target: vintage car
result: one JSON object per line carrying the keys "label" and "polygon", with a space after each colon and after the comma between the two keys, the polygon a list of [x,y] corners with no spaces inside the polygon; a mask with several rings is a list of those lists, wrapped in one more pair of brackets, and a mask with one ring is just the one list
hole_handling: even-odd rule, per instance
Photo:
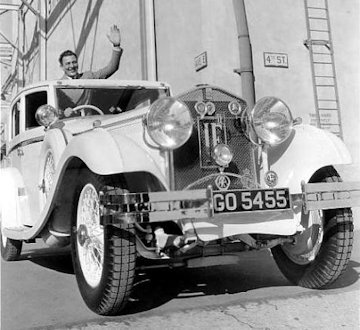
{"label": "vintage car", "polygon": [[350,257],[353,240],[353,222],[351,208],[359,195],[359,184],[342,181],[334,165],[351,163],[350,156],[342,141],[329,132],[304,124],[298,119],[294,119],[287,105],[277,97],[264,97],[250,109],[244,99],[215,86],[199,85],[180,95],[172,96],[168,84],[156,82],[104,80],[65,80],[41,82],[23,89],[11,103],[5,125],[5,141],[2,147],[1,196],[1,253],[4,260],[16,260],[20,255],[23,243],[32,243],[41,238],[51,247],[71,246],[74,270],[82,297],[90,309],[99,314],[112,315],[120,313],[128,300],[138,270],[157,267],[202,267],[241,262],[241,251],[270,249],[281,271],[292,283],[310,288],[323,288],[334,282],[345,270]]}

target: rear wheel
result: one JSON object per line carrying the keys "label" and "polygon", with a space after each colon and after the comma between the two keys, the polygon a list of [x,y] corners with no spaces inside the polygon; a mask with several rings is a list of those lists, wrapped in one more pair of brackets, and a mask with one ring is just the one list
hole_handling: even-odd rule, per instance
{"label": "rear wheel", "polygon": [[1,231],[1,254],[3,259],[7,261],[13,261],[18,260],[19,257],[21,253],[22,247],[22,241],[10,239],[5,236],[4,236]]}
{"label": "rear wheel", "polygon": [[[311,211],[306,215],[302,213],[302,224],[305,228],[304,232],[297,237],[295,244],[286,243],[272,248],[272,254],[281,272],[294,284],[309,288],[322,288],[334,282],[345,270],[351,255],[353,240],[353,223],[351,209],[336,209],[330,210]],[[319,173],[311,182],[336,182],[341,181],[335,170],[328,167],[325,171]]]}
{"label": "rear wheel", "polygon": [[100,211],[99,192],[104,185],[100,177],[86,170],[80,176],[77,196],[78,201],[72,234],[72,251],[74,268],[80,292],[85,302],[91,310],[102,315],[116,315],[123,309],[129,297],[135,273],[135,261],[136,255],[134,230],[132,225],[125,224],[118,227],[100,225]]}

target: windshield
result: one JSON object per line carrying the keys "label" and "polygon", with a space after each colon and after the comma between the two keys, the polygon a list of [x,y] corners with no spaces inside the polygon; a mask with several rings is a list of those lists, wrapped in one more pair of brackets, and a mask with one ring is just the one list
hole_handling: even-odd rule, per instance
{"label": "windshield", "polygon": [[[168,89],[164,88],[125,87],[117,88],[69,88],[65,87],[63,88],[57,88],[57,105],[60,112],[60,118],[78,116],[80,116],[80,112],[73,113],[75,112],[64,111],[67,110],[72,109],[80,105],[91,105],[96,107],[106,115],[109,114],[116,114],[150,105],[156,100],[160,98],[168,95]],[[89,112],[89,114],[96,114],[96,112]],[[70,116],[66,114],[71,113]]]}

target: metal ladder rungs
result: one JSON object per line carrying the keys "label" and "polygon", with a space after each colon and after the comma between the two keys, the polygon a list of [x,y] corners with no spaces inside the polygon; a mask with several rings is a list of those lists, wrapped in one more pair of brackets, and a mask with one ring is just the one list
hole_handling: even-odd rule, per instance
{"label": "metal ladder rungs", "polygon": [[311,19],[316,20],[314,19],[319,20],[329,20],[326,18],[322,17],[318,17],[308,16],[308,19]]}
{"label": "metal ladder rungs", "polygon": [[315,78],[335,78],[335,76],[329,75],[314,75]]}
{"label": "metal ladder rungs", "polygon": [[334,99],[318,99],[318,101],[321,101],[334,102],[338,103],[338,100]]}
{"label": "metal ladder rungs", "polygon": [[327,11],[327,9],[322,7],[318,7],[310,6],[306,8],[311,9],[317,9]]}
{"label": "metal ladder rungs", "polygon": [[[314,2],[309,0],[304,0],[305,10],[305,15],[307,30],[307,40],[303,41],[310,54],[310,59],[316,115],[317,115],[316,126],[327,130],[342,138],[342,129],[340,107],[334,60],[328,3],[328,0]],[[322,117],[327,113],[326,118]],[[333,123],[326,123],[327,120]],[[334,132],[335,129],[339,132]]]}
{"label": "metal ladder rungs", "polygon": [[316,39],[311,39],[306,41],[312,45],[323,46],[329,47],[330,45],[330,41],[326,40]]}
{"label": "metal ladder rungs", "polygon": [[318,52],[313,52],[314,55],[324,55],[331,56],[332,54],[332,53]]}
{"label": "metal ladder rungs", "polygon": [[315,64],[332,64],[332,62],[329,62],[317,61],[312,62]]}
{"label": "metal ladder rungs", "polygon": [[311,29],[308,31],[315,32],[324,32],[329,33],[329,32],[326,28],[325,30],[323,29]]}

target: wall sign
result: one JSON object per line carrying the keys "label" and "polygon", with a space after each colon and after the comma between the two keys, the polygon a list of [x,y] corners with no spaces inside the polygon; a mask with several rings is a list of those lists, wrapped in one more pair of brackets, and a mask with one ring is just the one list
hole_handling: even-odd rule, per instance
{"label": "wall sign", "polygon": [[194,62],[195,67],[195,71],[198,71],[206,67],[207,67],[207,53],[206,51],[195,57]]}
{"label": "wall sign", "polygon": [[271,67],[288,68],[288,55],[284,53],[278,53],[268,52],[264,52],[264,66],[267,67]]}

